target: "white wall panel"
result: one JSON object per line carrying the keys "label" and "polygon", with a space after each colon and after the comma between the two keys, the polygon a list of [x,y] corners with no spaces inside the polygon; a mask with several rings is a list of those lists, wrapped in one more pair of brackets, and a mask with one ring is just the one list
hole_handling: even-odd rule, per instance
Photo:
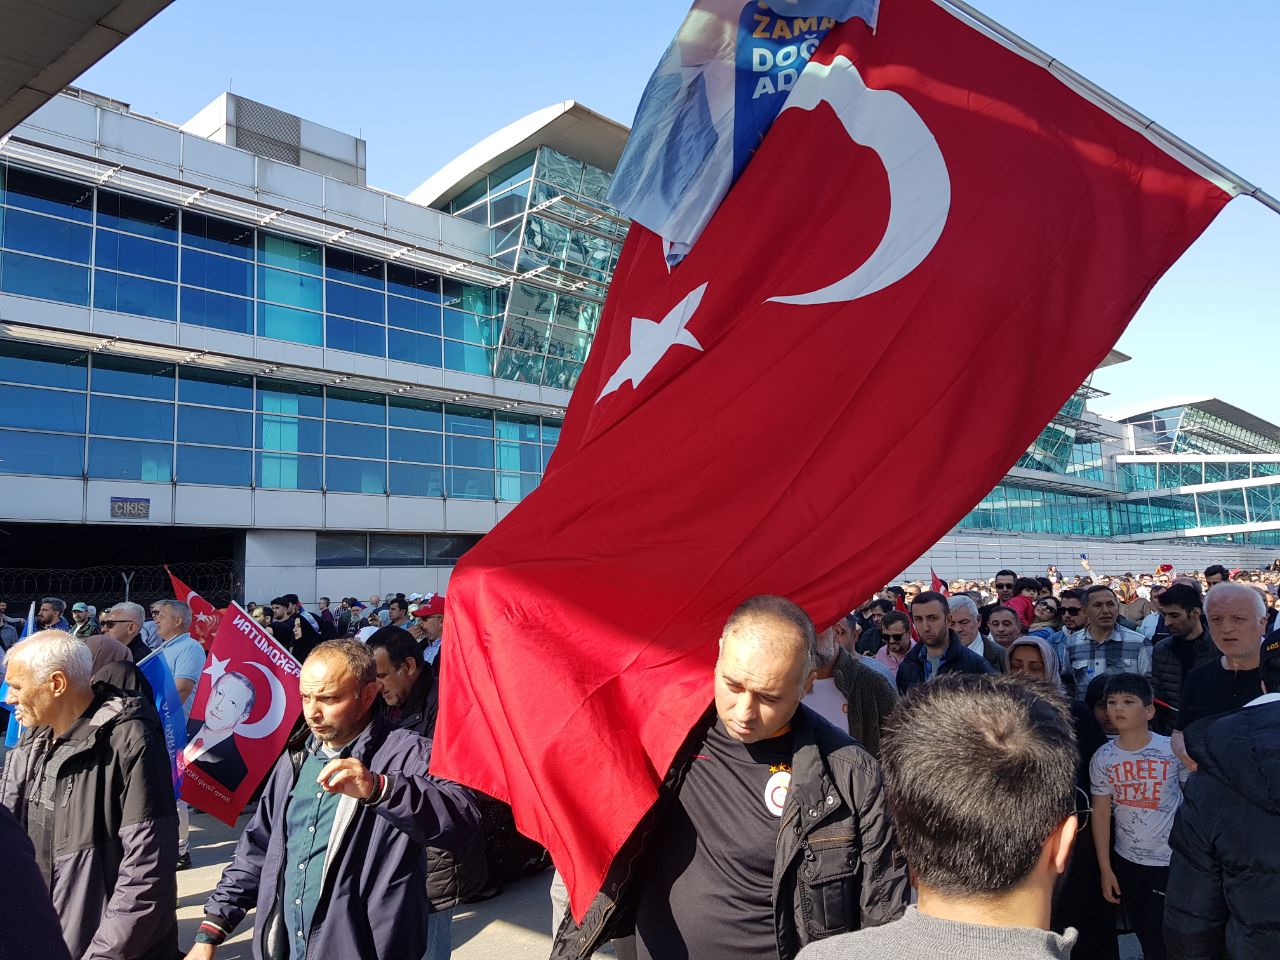
{"label": "white wall panel", "polygon": [[3,475],[0,479],[0,518],[22,520],[68,522],[84,522],[84,480],[69,478],[37,478],[25,476]]}
{"label": "white wall panel", "polygon": [[387,528],[387,497],[380,495],[354,494],[329,492],[325,498],[325,528],[335,530],[381,530]]}
{"label": "white wall panel", "polygon": [[[146,526],[173,523],[173,495],[174,485],[169,483],[149,483],[115,480],[89,480],[86,487],[85,508],[86,521],[90,523],[120,523]],[[150,516],[146,519],[136,519],[112,517],[110,501],[112,497],[141,498],[150,500]]]}
{"label": "white wall panel", "polygon": [[253,491],[246,488],[178,484],[176,488],[174,508],[174,522],[178,524],[205,526],[246,527],[253,525]]}
{"label": "white wall panel", "polygon": [[313,491],[268,490],[259,488],[254,491],[254,510],[255,526],[267,529],[285,527],[294,527],[314,530],[322,528],[324,513],[323,494]]}

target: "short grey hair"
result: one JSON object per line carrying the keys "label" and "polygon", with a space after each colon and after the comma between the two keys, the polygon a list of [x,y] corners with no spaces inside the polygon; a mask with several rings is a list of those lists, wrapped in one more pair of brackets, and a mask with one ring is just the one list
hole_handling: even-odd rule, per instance
{"label": "short grey hair", "polygon": [[720,643],[732,632],[750,623],[761,620],[768,620],[792,627],[796,630],[804,645],[804,676],[817,669],[824,663],[818,647],[817,634],[812,621],[804,610],[787,598],[773,595],[759,595],[748,599],[739,605],[729,617],[721,634]]}
{"label": "short grey hair", "polygon": [[192,619],[191,609],[189,605],[181,601],[174,599],[164,599],[156,602],[155,606],[160,607],[168,607],[175,611],[181,618],[184,629],[189,629]]}
{"label": "short grey hair", "polygon": [[958,607],[966,607],[975,618],[979,618],[979,613],[978,606],[972,598],[965,594],[960,594],[949,597],[949,612],[953,612]]}
{"label": "short grey hair", "polygon": [[146,619],[146,612],[142,606],[132,601],[124,601],[114,605],[108,612],[110,614],[117,614],[138,623],[140,625],[144,623]]}
{"label": "short grey hair", "polygon": [[1247,594],[1253,599],[1257,617],[1262,618],[1267,616],[1267,605],[1262,595],[1262,591],[1255,587],[1247,584],[1225,581],[1216,585],[1204,595],[1204,611],[1207,616],[1214,601],[1220,601],[1229,596]]}
{"label": "short grey hair", "polygon": [[92,670],[92,654],[84,641],[60,630],[42,630],[12,646],[5,658],[6,669],[16,662],[23,664],[32,674],[34,682],[41,684],[48,682],[54,672],[62,672],[72,686],[82,688],[90,686]]}

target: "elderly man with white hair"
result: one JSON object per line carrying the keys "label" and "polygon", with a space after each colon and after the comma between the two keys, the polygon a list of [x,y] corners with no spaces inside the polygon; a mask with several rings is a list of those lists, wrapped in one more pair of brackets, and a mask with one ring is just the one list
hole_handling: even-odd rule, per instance
{"label": "elderly man with white hair", "polygon": [[44,630],[18,643],[7,655],[8,703],[15,706],[17,719],[28,729],[7,757],[0,786],[0,801],[13,812],[33,844],[37,864],[47,885],[71,956],[88,960],[172,960],[177,950],[176,895],[177,824],[169,760],[159,720],[143,698],[91,680],[92,657],[86,643],[59,630]]}
{"label": "elderly man with white hair", "polygon": [[1196,769],[1195,761],[1186,753],[1183,732],[1192,724],[1200,720],[1240,708],[1256,697],[1260,688],[1260,652],[1269,612],[1260,590],[1242,583],[1221,582],[1205,595],[1204,607],[1211,637],[1221,656],[1189,670],[1183,683],[1180,702],[1171,743],[1174,750],[1191,771]]}

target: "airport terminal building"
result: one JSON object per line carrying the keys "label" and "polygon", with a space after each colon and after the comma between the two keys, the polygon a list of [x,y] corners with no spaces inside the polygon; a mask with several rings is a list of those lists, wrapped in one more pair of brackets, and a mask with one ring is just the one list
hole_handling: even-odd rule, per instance
{"label": "airport terminal building", "polygon": [[[367,185],[364,141],[242,97],[224,93],[183,125],[136,115],[122,102],[69,88],[0,140],[0,531],[0,594],[29,591],[18,570],[224,559],[221,581],[191,584],[217,598],[266,599],[287,591],[314,598],[444,588],[455,560],[538,485],[594,333],[628,223],[603,201],[628,129],[571,101],[550,107],[497,131],[402,198]],[[1211,397],[1107,420],[1087,408],[1103,394],[1086,382],[993,492],[908,573],[989,576],[1001,563],[1032,571],[1088,553],[1096,570],[1147,570],[1159,563],[1264,565],[1280,553],[1280,428]]]}

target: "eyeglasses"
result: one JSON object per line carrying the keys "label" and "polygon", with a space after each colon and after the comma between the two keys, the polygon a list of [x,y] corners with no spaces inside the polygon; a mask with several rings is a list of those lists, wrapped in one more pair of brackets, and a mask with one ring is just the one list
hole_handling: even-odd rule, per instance
{"label": "eyeglasses", "polygon": [[887,642],[905,639],[908,635],[905,633],[882,633],[883,639]]}
{"label": "eyeglasses", "polygon": [[136,621],[128,620],[102,620],[98,622],[102,628],[110,628],[119,625],[136,623]]}
{"label": "eyeglasses", "polygon": [[1060,608],[1062,614],[1076,616],[1082,613],[1082,607],[1068,607],[1064,606]]}

